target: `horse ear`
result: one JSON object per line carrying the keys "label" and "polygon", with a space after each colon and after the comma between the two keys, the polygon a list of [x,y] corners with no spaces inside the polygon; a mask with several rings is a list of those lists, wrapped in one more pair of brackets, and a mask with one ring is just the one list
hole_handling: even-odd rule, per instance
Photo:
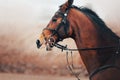
{"label": "horse ear", "polygon": [[67,2],[60,6],[60,10],[65,11],[70,7],[71,7],[72,3],[73,5],[73,0],[68,0]]}
{"label": "horse ear", "polygon": [[68,7],[69,7],[73,4],[73,0],[68,0]]}

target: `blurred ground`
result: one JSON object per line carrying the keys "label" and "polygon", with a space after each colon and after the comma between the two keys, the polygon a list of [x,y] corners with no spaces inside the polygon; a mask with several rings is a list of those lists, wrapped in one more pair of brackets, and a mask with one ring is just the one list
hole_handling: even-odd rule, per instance
{"label": "blurred ground", "polygon": [[[76,80],[76,78],[72,77],[64,77],[66,76],[63,77],[57,76],[43,75],[36,75],[38,76],[34,75],[29,75],[15,74],[1,74],[0,72],[0,80]],[[86,78],[82,77],[79,79],[84,80],[89,80]]]}
{"label": "blurred ground", "polygon": [[[10,51],[8,52],[0,53],[0,72],[15,73],[33,74],[38,74],[36,75],[45,74],[57,75],[62,76],[69,75],[69,76],[71,75],[67,68],[67,66],[65,54],[62,54],[62,53],[58,55],[57,53],[57,55],[53,55],[51,52],[46,55],[42,56],[41,56],[38,54],[25,54],[18,52],[14,50],[11,53]],[[80,75],[83,76],[87,76],[87,73],[84,66],[83,67],[82,62],[78,61],[80,60],[79,54],[76,53],[73,57],[74,57],[74,65],[77,67],[79,67]],[[69,59],[71,60],[70,57]]]}

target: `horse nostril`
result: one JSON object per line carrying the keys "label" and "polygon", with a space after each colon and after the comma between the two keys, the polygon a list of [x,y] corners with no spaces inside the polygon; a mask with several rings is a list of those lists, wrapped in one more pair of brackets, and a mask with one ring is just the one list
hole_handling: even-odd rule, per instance
{"label": "horse nostril", "polygon": [[39,40],[37,40],[36,43],[37,44],[37,48],[40,48],[41,46],[41,44]]}

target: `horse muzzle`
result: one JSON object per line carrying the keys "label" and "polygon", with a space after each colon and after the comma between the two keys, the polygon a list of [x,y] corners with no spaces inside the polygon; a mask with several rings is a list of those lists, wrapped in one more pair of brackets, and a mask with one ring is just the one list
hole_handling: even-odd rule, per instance
{"label": "horse muzzle", "polygon": [[43,41],[38,39],[39,40],[36,40],[37,49],[38,48],[39,49],[42,45],[43,44],[45,43],[46,47],[47,52],[48,51],[52,50],[52,46],[53,47],[55,43],[55,39],[52,37],[50,38],[46,41],[44,42],[45,41],[41,42]]}
{"label": "horse muzzle", "polygon": [[56,38],[51,36],[51,37],[46,38],[42,35],[40,35],[40,38],[36,40],[36,44],[38,49],[43,45],[47,46],[46,47],[47,52],[48,51],[52,50],[52,47],[53,49],[55,42],[56,44]]}

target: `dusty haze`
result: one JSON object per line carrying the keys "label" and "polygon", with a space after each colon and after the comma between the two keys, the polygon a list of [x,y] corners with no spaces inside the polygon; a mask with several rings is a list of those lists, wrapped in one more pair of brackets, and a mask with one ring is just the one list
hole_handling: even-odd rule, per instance
{"label": "dusty haze", "polygon": [[[39,52],[39,50],[37,50],[35,45],[35,41],[38,37],[41,32],[42,29],[46,26],[50,19],[58,8],[59,5],[63,4],[66,0],[50,0],[52,1],[44,0],[0,0],[0,35],[5,37],[5,40],[1,41],[10,47],[6,47],[8,48],[16,48],[19,50],[23,50],[23,49],[36,51]],[[119,24],[120,18],[120,11],[119,7],[120,1],[118,0],[113,0],[115,1],[109,0],[102,0],[98,1],[94,0],[74,0],[74,4],[80,6],[86,6],[94,10],[109,26],[112,30],[118,34],[119,34],[120,28],[120,22]],[[1,46],[5,44],[1,44],[0,42]],[[11,44],[12,41],[12,46]],[[22,46],[21,44],[22,41]],[[12,38],[13,37],[15,38]]]}

